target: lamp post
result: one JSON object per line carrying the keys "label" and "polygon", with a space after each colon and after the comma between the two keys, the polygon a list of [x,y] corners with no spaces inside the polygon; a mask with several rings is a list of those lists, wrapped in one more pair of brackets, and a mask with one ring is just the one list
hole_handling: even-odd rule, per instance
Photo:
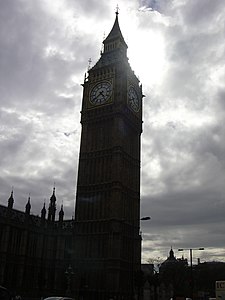
{"label": "lamp post", "polygon": [[70,264],[65,272],[65,274],[67,278],[67,286],[66,295],[69,296],[71,295],[71,281],[72,277],[74,274],[73,270],[71,265]]}
{"label": "lamp post", "polygon": [[[140,298],[141,282],[141,267],[140,265],[140,270],[136,273],[134,275],[134,269],[135,271],[134,264],[134,253],[135,249],[133,249],[132,267],[133,276],[132,274],[133,280],[132,288],[133,290],[133,297],[134,295],[134,276],[136,276],[137,295],[137,299],[139,300]],[[145,216],[140,218],[140,221],[147,221],[151,219],[151,217],[149,216]],[[140,242],[140,249],[141,247],[141,240]],[[141,252],[141,249],[140,250]]]}
{"label": "lamp post", "polygon": [[150,220],[152,218],[148,216],[144,217],[143,217],[139,220],[143,221]]}
{"label": "lamp post", "polygon": [[194,295],[193,291],[194,287],[193,274],[193,250],[204,250],[204,248],[202,247],[198,248],[181,248],[177,250],[179,251],[183,251],[187,250],[190,251],[190,260],[191,276],[191,299],[193,300]]}

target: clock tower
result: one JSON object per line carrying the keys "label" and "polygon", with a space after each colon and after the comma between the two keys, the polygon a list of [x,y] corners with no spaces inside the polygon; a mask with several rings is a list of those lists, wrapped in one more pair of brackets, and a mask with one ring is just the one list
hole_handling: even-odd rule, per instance
{"label": "clock tower", "polygon": [[136,275],[140,271],[141,257],[141,237],[139,232],[140,218],[140,139],[142,131],[142,88],[138,79],[130,67],[127,56],[127,46],[120,29],[118,19],[118,12],[116,12],[115,22],[109,34],[103,42],[104,49],[99,60],[88,72],[83,85],[83,95],[81,115],[81,123],[82,127],[76,199],[74,239],[75,246],[74,263],[74,269],[80,294],[90,299],[130,299],[136,293]]}

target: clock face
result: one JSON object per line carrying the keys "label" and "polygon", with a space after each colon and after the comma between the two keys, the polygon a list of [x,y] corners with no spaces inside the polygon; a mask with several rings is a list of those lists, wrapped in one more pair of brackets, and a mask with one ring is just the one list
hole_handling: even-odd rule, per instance
{"label": "clock face", "polygon": [[112,93],[112,85],[110,82],[106,81],[103,81],[95,85],[92,89],[90,93],[90,102],[94,105],[100,105],[105,103],[111,97]]}
{"label": "clock face", "polygon": [[140,107],[139,108],[140,103],[139,102],[139,98],[137,93],[133,86],[130,86],[128,89],[128,103],[130,107],[133,111],[138,112]]}

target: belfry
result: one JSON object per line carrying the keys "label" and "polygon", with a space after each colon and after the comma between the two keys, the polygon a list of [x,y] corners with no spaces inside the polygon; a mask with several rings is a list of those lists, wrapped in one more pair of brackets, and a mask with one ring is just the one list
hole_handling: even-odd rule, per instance
{"label": "belfry", "polygon": [[98,61],[88,72],[83,84],[83,94],[81,116],[81,123],[82,127],[79,162],[75,214],[74,241],[74,270],[77,281],[77,290],[90,299],[131,299],[137,291],[136,278],[140,272],[141,258],[141,237],[139,232],[140,222],[140,141],[142,130],[142,86],[129,65],[127,54],[127,46],[120,29],[117,10],[114,24],[110,32],[103,42],[104,48]]}

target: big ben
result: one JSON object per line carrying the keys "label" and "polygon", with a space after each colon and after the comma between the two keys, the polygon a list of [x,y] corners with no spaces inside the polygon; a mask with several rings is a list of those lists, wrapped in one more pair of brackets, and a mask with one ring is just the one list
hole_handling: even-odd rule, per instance
{"label": "big ben", "polygon": [[141,250],[141,239],[139,231],[140,221],[140,141],[142,130],[142,88],[138,79],[130,67],[127,56],[127,45],[121,32],[118,20],[118,12],[116,12],[115,22],[110,32],[103,42],[104,48],[98,61],[88,72],[83,85],[83,94],[81,116],[81,123],[82,127],[78,174],[75,214],[75,252],[74,256],[75,264],[75,274],[83,294],[87,294],[89,299],[131,299],[136,292],[135,277],[140,270]]}

